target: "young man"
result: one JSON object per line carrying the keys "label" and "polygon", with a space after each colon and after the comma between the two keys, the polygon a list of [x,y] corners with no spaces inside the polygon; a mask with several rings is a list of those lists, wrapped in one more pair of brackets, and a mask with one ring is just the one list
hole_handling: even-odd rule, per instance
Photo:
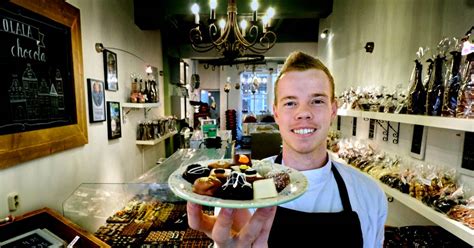
{"label": "young man", "polygon": [[308,190],[300,198],[277,207],[257,209],[253,215],[247,209],[222,209],[217,217],[203,215],[199,205],[188,203],[188,220],[191,228],[205,232],[220,247],[363,247],[367,248],[383,247],[384,225],[387,213],[387,203],[383,191],[370,179],[354,168],[332,161],[326,150],[326,138],[332,121],[336,117],[337,105],[334,96],[334,80],[328,69],[318,60],[301,52],[293,52],[287,59],[275,84],[275,100],[273,108],[276,122],[278,123],[283,142],[282,154],[272,158],[276,162],[300,171],[308,178]]}

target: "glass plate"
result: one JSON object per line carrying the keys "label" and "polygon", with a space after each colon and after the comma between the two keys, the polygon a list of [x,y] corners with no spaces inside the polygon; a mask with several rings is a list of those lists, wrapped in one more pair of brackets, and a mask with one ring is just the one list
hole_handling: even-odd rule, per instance
{"label": "glass plate", "polygon": [[[197,194],[192,191],[192,184],[185,180],[182,176],[188,165],[184,165],[179,168],[170,175],[168,182],[170,189],[179,197],[192,202],[203,205],[208,206],[228,208],[258,208],[279,205],[295,199],[302,195],[307,190],[307,180],[305,176],[297,170],[267,161],[252,160],[252,167],[258,171],[258,172],[273,169],[287,171],[290,176],[290,184],[278,194],[278,196],[270,198],[253,200],[231,200]],[[196,162],[203,166],[220,161],[232,162],[229,160],[220,159],[222,160],[211,160]]]}

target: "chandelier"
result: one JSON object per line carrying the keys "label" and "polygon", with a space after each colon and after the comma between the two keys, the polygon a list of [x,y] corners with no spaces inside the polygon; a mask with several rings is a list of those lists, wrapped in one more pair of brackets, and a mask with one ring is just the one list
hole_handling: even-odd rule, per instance
{"label": "chandelier", "polygon": [[275,13],[274,8],[269,8],[262,18],[262,30],[259,30],[257,15],[258,4],[257,0],[252,0],[251,7],[253,11],[250,28],[246,19],[242,19],[239,28],[237,17],[237,7],[236,0],[228,0],[227,15],[227,20],[221,19],[217,24],[216,15],[217,0],[210,0],[210,13],[208,31],[210,42],[205,42],[200,28],[199,7],[196,3],[192,5],[191,10],[195,17],[195,27],[191,29],[189,34],[191,43],[194,50],[198,52],[207,52],[215,48],[228,61],[236,61],[240,58],[252,57],[252,54],[245,53],[249,51],[254,54],[263,54],[274,46],[277,37],[275,33],[270,30],[270,22]]}

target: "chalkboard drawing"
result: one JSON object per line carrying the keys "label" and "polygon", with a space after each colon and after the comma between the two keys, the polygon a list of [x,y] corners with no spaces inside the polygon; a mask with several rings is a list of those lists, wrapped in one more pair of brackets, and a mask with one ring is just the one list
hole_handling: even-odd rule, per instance
{"label": "chalkboard drawing", "polygon": [[65,107],[64,98],[64,92],[63,81],[60,70],[58,69],[56,69],[55,80],[55,85],[56,91],[58,95],[58,109],[60,112],[64,111]]}
{"label": "chalkboard drawing", "polygon": [[12,81],[9,89],[10,109],[11,107],[12,119],[14,121],[21,121],[26,119],[26,100],[24,92],[18,79],[18,75],[13,73],[12,77]]}
{"label": "chalkboard drawing", "polygon": [[50,98],[50,105],[51,107],[50,118],[54,118],[57,116],[58,116],[59,111],[58,110],[58,96],[54,83],[51,83],[50,88],[49,94]]}
{"label": "chalkboard drawing", "polygon": [[31,64],[28,63],[26,68],[22,75],[22,81],[23,89],[25,92],[26,103],[26,107],[27,119],[32,120],[38,119],[39,115],[38,106],[38,100],[37,96],[38,88],[38,80],[35,73],[34,72],[31,67]]}
{"label": "chalkboard drawing", "polygon": [[40,85],[38,91],[39,111],[41,120],[42,119],[47,119],[49,116],[51,106],[50,105],[50,96],[49,91],[50,93],[50,88],[46,79],[42,78],[40,82]]}
{"label": "chalkboard drawing", "polygon": [[53,120],[62,118],[65,107],[63,87],[63,80],[59,70],[56,71],[54,82],[52,82],[48,79],[42,78],[39,80],[32,68],[31,64],[27,64],[21,78],[21,83],[16,74],[12,74],[12,81],[9,90],[9,95],[12,121],[17,122],[48,120]]}

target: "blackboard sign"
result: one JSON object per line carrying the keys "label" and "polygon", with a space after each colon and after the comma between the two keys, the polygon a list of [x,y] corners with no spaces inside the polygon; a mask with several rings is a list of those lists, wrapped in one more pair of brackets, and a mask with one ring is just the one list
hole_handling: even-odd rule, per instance
{"label": "blackboard sign", "polygon": [[75,94],[74,89],[73,61],[71,51],[71,28],[14,4],[2,0],[0,7],[0,79],[3,81],[0,86],[0,135],[36,130],[68,125],[77,123]]}
{"label": "blackboard sign", "polygon": [[88,141],[84,91],[84,84],[82,60],[82,47],[80,31],[80,10],[63,0],[34,1],[28,0],[0,0],[0,156],[0,169],[37,158],[55,153],[86,144]]}

